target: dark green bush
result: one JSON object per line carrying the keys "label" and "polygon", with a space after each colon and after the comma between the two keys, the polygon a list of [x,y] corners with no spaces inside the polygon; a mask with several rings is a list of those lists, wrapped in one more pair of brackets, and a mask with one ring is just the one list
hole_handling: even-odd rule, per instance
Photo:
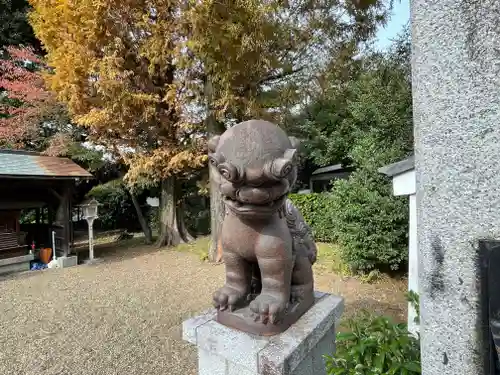
{"label": "dark green bush", "polygon": [[331,210],[331,193],[312,193],[310,194],[290,194],[289,197],[297,208],[300,210],[305,220],[309,225],[313,232],[315,240],[319,242],[335,242],[335,228],[330,214]]}
{"label": "dark green bush", "polygon": [[133,205],[130,195],[124,187],[121,180],[117,179],[93,187],[87,195],[90,198],[94,198],[100,203],[99,210],[99,216],[97,223],[100,229],[105,230],[117,229],[140,230],[139,222],[136,211]]}
{"label": "dark green bush", "polygon": [[327,375],[377,375],[381,374],[394,375],[412,375],[421,374],[419,340],[408,332],[405,324],[396,324],[386,317],[380,316],[374,316],[364,311],[360,316],[348,321],[348,332],[337,334],[336,354],[332,355],[325,355]]}
{"label": "dark green bush", "polygon": [[342,261],[354,271],[363,271],[377,268],[384,270],[389,269],[396,270],[408,260],[407,240],[408,232],[408,203],[406,197],[396,197],[392,196],[391,182],[382,175],[366,170],[360,170],[352,174],[349,179],[335,182],[333,193],[291,194],[290,198],[301,211],[306,221],[312,228],[316,241],[327,242],[337,242],[340,246],[340,256]]}
{"label": "dark green bush", "polygon": [[377,268],[383,270],[389,268],[395,271],[408,260],[407,238],[408,234],[408,206],[407,197],[394,197],[391,188],[391,182],[382,175],[365,170],[360,170],[352,173],[349,179],[335,182],[331,199],[328,216],[335,225],[334,229],[341,252],[341,259],[355,271],[362,271]]}

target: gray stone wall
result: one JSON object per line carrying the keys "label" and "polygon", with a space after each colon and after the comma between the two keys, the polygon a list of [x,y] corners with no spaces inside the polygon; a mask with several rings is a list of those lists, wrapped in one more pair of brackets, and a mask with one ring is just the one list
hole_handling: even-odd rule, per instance
{"label": "gray stone wall", "polygon": [[422,365],[424,375],[483,374],[483,354],[479,310],[478,240],[485,238],[500,238],[500,0],[412,0],[413,91],[415,130],[415,155],[417,190],[418,243],[420,254]]}

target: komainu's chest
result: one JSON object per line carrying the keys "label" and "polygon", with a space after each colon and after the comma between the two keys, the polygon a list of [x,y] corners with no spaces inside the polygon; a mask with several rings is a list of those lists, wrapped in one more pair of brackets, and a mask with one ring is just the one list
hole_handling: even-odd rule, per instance
{"label": "komainu's chest", "polygon": [[273,220],[249,222],[241,220],[233,215],[227,215],[223,223],[221,234],[221,241],[224,252],[229,251],[236,253],[246,258],[251,259],[255,257],[256,252],[260,253],[264,250],[263,247],[274,247],[278,246],[287,248],[291,248],[292,244],[292,240],[290,232],[285,221],[277,216]]}

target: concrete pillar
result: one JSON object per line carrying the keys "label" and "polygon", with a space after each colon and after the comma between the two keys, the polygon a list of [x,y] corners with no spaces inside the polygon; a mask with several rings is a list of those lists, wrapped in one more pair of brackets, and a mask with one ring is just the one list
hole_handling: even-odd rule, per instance
{"label": "concrete pillar", "polygon": [[480,291],[478,241],[484,238],[500,238],[500,0],[413,0],[411,4],[412,42],[413,107],[415,131],[415,158],[417,193],[418,244],[420,256],[419,275],[421,309],[422,375],[484,374],[485,343],[481,336]]}

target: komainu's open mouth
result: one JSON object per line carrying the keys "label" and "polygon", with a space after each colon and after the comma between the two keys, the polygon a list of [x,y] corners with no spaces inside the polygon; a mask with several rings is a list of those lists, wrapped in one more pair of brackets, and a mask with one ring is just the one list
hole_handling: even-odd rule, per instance
{"label": "komainu's open mouth", "polygon": [[226,196],[224,197],[224,201],[227,207],[235,213],[239,215],[248,215],[265,216],[270,215],[274,213],[283,205],[286,195],[284,195],[279,198],[273,201],[271,201],[265,204],[257,204],[243,203],[239,201]]}

